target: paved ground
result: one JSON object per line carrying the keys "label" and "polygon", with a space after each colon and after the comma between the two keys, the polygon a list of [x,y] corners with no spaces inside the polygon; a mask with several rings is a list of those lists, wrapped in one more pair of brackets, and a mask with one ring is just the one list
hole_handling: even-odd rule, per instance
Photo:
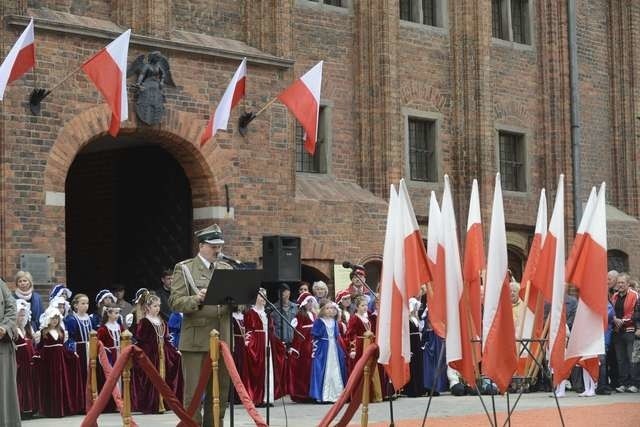
{"label": "paved ground", "polygon": [[[616,420],[616,427],[636,427],[640,425],[640,394],[617,394],[587,398],[577,397],[574,393],[568,392],[567,397],[560,399],[561,408],[567,409],[567,421],[577,420],[570,416],[575,413],[587,417],[591,426],[605,425],[611,420],[608,414],[623,412],[638,423],[624,424]],[[470,396],[458,397],[444,395],[433,399],[429,417],[438,418],[438,426],[456,421],[454,425],[489,425],[478,398]],[[330,407],[325,405],[303,404],[294,404],[288,401],[279,401],[274,408],[270,408],[270,427],[310,427],[316,425]],[[555,402],[549,393],[524,394],[517,408],[522,411],[514,426],[523,425],[523,419],[532,419],[538,426],[560,425],[555,408]],[[395,418],[397,427],[419,425],[427,405],[427,398],[401,398],[393,402]],[[160,415],[134,415],[134,419],[140,427],[151,427],[174,426],[178,419],[171,413]],[[61,419],[40,419],[22,422],[25,427],[39,426],[54,427],[62,426],[69,427],[80,425],[82,417],[70,417]],[[384,402],[370,405],[369,418],[371,424],[388,425],[389,415],[389,402]],[[122,425],[118,414],[108,414],[99,418],[99,426],[113,427]],[[234,426],[245,427],[254,425],[243,411],[236,408]],[[497,412],[506,412],[506,398],[498,396],[495,400]],[[545,413],[546,420],[558,421],[551,424],[539,423]],[[483,396],[485,403],[491,409],[491,400],[489,396]],[[353,419],[353,425],[359,425],[360,412]],[[568,422],[566,426],[575,425],[586,425],[581,422]],[[450,418],[457,416],[469,416],[456,420]],[[229,416],[225,420],[225,425],[229,427]],[[459,422],[464,419],[468,420],[468,424]],[[259,409],[264,416],[266,410]],[[511,405],[515,398],[512,394]]]}

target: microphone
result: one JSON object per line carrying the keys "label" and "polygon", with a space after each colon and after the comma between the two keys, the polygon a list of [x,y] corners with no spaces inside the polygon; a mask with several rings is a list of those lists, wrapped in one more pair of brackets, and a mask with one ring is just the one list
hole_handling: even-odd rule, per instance
{"label": "microphone", "polygon": [[242,261],[227,256],[221,252],[219,252],[217,256],[217,259],[227,261],[238,265],[242,264]]}
{"label": "microphone", "polygon": [[356,264],[354,264],[348,261],[344,261],[342,264],[343,268],[345,268],[355,270],[359,269],[361,270],[365,270],[364,266]]}

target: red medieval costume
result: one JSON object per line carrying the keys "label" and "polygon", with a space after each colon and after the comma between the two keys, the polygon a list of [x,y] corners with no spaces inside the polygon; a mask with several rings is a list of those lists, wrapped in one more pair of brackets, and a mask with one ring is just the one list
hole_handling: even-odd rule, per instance
{"label": "red medieval costume", "polygon": [[[164,374],[165,381],[175,394],[181,402],[183,395],[183,382],[181,356],[171,343],[166,322],[160,318],[149,318],[145,317],[138,321],[136,331],[137,346],[141,348],[159,372]],[[156,413],[161,412],[159,405],[160,395],[151,382],[148,375],[139,367],[134,367],[133,376],[133,408],[143,413]],[[160,350],[163,354],[162,367],[160,364]],[[165,402],[162,409],[166,408]]]}
{"label": "red medieval costume", "polygon": [[[108,322],[97,328],[97,338],[104,346],[110,364],[113,366],[119,354],[121,335],[124,330],[123,326],[116,322]],[[97,370],[98,394],[100,392],[106,380],[105,374],[98,359]],[[110,398],[109,402],[105,408],[105,412],[115,412],[117,408],[113,398]],[[115,386],[119,387],[119,383]]]}
{"label": "red medieval costume", "polygon": [[245,313],[244,320],[246,333],[245,338],[247,361],[247,390],[254,403],[260,405],[266,402],[265,385],[267,377],[266,352],[266,340],[265,331],[269,330],[269,341],[271,349],[271,354],[269,370],[269,402],[272,402],[285,394],[284,370],[285,362],[285,347],[275,334],[273,322],[268,317],[264,310],[253,307]]}
{"label": "red medieval costume", "polygon": [[47,417],[62,417],[76,414],[85,408],[80,408],[78,396],[84,392],[81,381],[79,359],[77,355],[67,350],[64,346],[64,332],[61,328],[42,331],[42,337],[38,346],[38,350],[34,357],[35,375],[38,381],[39,395],[38,403],[40,415]]}
{"label": "red medieval costume", "polygon": [[[373,332],[372,328],[372,324],[368,316],[361,316],[355,312],[350,318],[347,328],[348,354],[348,358],[349,372],[350,372],[362,356],[363,352],[364,338],[364,334],[368,331]],[[372,376],[371,387],[372,393],[371,402],[378,402],[382,401],[380,377],[375,372],[375,368]],[[353,350],[355,353],[355,358],[351,359],[350,355]]]}
{"label": "red medieval costume", "polygon": [[14,337],[14,342],[16,347],[17,383],[17,389],[20,408],[20,412],[24,414],[31,414],[37,411],[37,392],[35,380],[33,376],[33,361],[34,351],[32,338],[29,325],[27,331],[17,327],[17,333]]}
{"label": "red medieval costume", "polygon": [[[234,320],[233,323],[233,355],[234,361],[245,388],[247,387],[247,380],[248,376],[246,358],[246,349],[244,337],[245,337],[244,314],[240,312],[234,312],[232,315]],[[234,387],[234,403],[241,403],[238,395]]]}
{"label": "red medieval costume", "polygon": [[293,402],[306,402],[310,400],[309,393],[312,360],[311,356],[313,348],[312,343],[311,330],[315,317],[311,312],[299,311],[296,317],[296,330],[304,336],[304,340],[295,332],[289,357],[288,391]]}

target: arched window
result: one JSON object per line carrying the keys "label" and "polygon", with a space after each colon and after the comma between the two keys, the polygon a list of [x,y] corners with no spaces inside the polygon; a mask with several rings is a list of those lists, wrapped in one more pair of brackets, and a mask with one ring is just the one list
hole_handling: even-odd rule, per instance
{"label": "arched window", "polygon": [[522,278],[522,275],[524,267],[524,259],[525,259],[523,251],[518,247],[511,245],[507,245],[508,255],[508,267],[511,271],[513,277],[516,281],[520,282]]}
{"label": "arched window", "polygon": [[613,270],[620,272],[629,272],[629,261],[628,256],[625,252],[616,249],[612,249],[607,251],[608,265],[608,271]]}

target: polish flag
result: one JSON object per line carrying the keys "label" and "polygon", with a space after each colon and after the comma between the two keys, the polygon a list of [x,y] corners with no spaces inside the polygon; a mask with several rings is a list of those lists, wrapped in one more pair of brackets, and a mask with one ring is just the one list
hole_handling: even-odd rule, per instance
{"label": "polish flag", "polygon": [[568,283],[574,284],[579,290],[579,298],[573,328],[570,335],[565,356],[567,360],[565,369],[571,369],[577,361],[586,368],[594,381],[598,380],[599,372],[598,355],[605,354],[604,339],[604,331],[607,326],[607,243],[605,183],[601,184],[589,223],[585,225],[583,243],[580,252],[576,257],[574,270],[567,278]]}
{"label": "polish flag", "polygon": [[3,99],[5,89],[8,84],[18,79],[29,70],[35,66],[34,24],[32,18],[29,23],[9,52],[7,56],[0,67],[0,100]]}
{"label": "polish flag", "polygon": [[[409,313],[408,304],[409,298],[418,295],[421,284],[426,283],[431,279],[428,268],[426,254],[414,212],[404,180],[400,181],[397,200],[393,200],[395,189],[391,187],[391,194],[383,263],[383,280],[381,284],[380,316],[378,342],[380,349],[379,361],[385,368],[396,390],[400,390],[410,379],[409,365],[411,356],[409,329]],[[393,246],[393,255],[387,254],[387,246]],[[387,271],[392,269],[392,278]],[[391,258],[391,263],[384,262]],[[395,222],[390,224],[389,218]]]}
{"label": "polish flag", "polygon": [[[541,191],[534,235],[531,245],[522,277],[522,286],[519,292],[519,296],[524,303],[526,296],[526,287],[529,286],[529,295],[526,308],[524,306],[524,320],[522,333],[520,338],[527,339],[540,339],[542,334],[544,319],[544,303],[541,285],[533,281],[533,277],[547,232],[547,214],[546,193],[544,188]],[[536,350],[538,343],[533,342],[528,347],[533,354],[536,354]],[[526,359],[530,356],[527,351],[520,352],[520,359]]]}
{"label": "polish flag", "polygon": [[109,132],[115,138],[120,130],[120,124],[128,119],[128,102],[126,82],[127,61],[129,42],[131,31],[130,28],[84,63],[82,68],[103,96],[111,109],[112,115]]}
{"label": "polish flag", "polygon": [[461,342],[461,330],[459,310],[463,287],[462,273],[458,243],[457,228],[450,186],[449,177],[445,174],[444,181],[444,187],[442,203],[441,218],[444,253],[444,262],[446,297],[446,355],[447,363],[452,365],[463,358]]}
{"label": "polish flag", "polygon": [[321,61],[276,97],[286,106],[301,124],[305,132],[305,141],[304,145],[307,152],[312,155],[315,153],[318,125],[323,61]]}
{"label": "polish flag", "polygon": [[510,286],[510,277],[508,273],[508,261],[506,235],[503,203],[500,179],[500,174],[496,174],[496,178],[490,230],[487,266],[487,275],[485,289],[483,327],[483,346],[482,369],[483,373],[495,382],[500,392],[506,391],[517,368],[517,358],[515,340],[515,329],[512,310]]}
{"label": "polish flag", "polygon": [[244,58],[232,78],[222,98],[213,115],[209,120],[201,139],[200,144],[202,146],[211,138],[215,136],[217,130],[226,130],[231,111],[245,95],[246,77],[247,73],[246,58]]}
{"label": "polish flag", "polygon": [[434,192],[432,190],[430,200],[428,222],[427,257],[429,268],[432,273],[432,280],[427,294],[428,314],[428,319],[434,331],[439,337],[444,339],[446,336],[446,294],[445,281],[444,258],[444,242],[442,232],[442,223],[441,212]]}
{"label": "polish flag", "polygon": [[[477,180],[473,179],[468,217],[466,238],[463,261],[463,274],[465,286],[465,291],[468,295],[469,309],[472,321],[471,329],[474,335],[479,335],[481,324],[481,273],[486,265],[486,261],[484,249],[484,242]],[[463,316],[463,320],[466,319],[467,316]]]}
{"label": "polish flag", "polygon": [[545,300],[551,302],[549,336],[548,345],[549,349],[548,358],[553,374],[554,386],[558,385],[569,374],[564,372],[566,337],[566,316],[564,303],[565,287],[565,270],[564,203],[564,175],[560,174],[555,203],[549,226],[534,275],[533,282],[543,286],[542,290]]}
{"label": "polish flag", "polygon": [[[576,259],[582,249],[584,242],[584,235],[589,224],[594,211],[595,210],[597,195],[595,186],[593,186],[584,209],[580,223],[576,232],[576,234],[570,253],[566,262],[565,271],[566,277],[568,278],[573,275],[576,265]],[[571,283],[568,279],[566,283]]]}
{"label": "polish flag", "polygon": [[[448,176],[445,176],[445,183],[442,206],[442,211],[445,254],[446,300],[446,314],[447,324],[446,345],[447,361],[450,366],[458,371],[468,384],[474,384],[476,379],[477,364],[478,360],[471,340],[477,336],[473,323],[473,306],[470,302],[474,296],[471,291],[471,284],[465,288],[463,281],[458,244],[456,222]],[[480,250],[484,259],[482,239],[482,230],[477,228],[480,224],[479,200],[477,189],[477,183],[474,179],[475,187],[475,194],[472,186],[472,211],[469,216],[473,230],[471,238],[476,240],[478,230],[480,241],[475,240],[472,245],[480,244]],[[476,282],[477,292],[478,314],[480,309],[479,290],[480,283]],[[479,281],[479,272],[483,267],[477,264],[470,268],[480,267],[475,271],[475,275]],[[470,247],[470,253],[478,254],[477,247]],[[472,263],[482,261],[478,259],[465,261]]]}

